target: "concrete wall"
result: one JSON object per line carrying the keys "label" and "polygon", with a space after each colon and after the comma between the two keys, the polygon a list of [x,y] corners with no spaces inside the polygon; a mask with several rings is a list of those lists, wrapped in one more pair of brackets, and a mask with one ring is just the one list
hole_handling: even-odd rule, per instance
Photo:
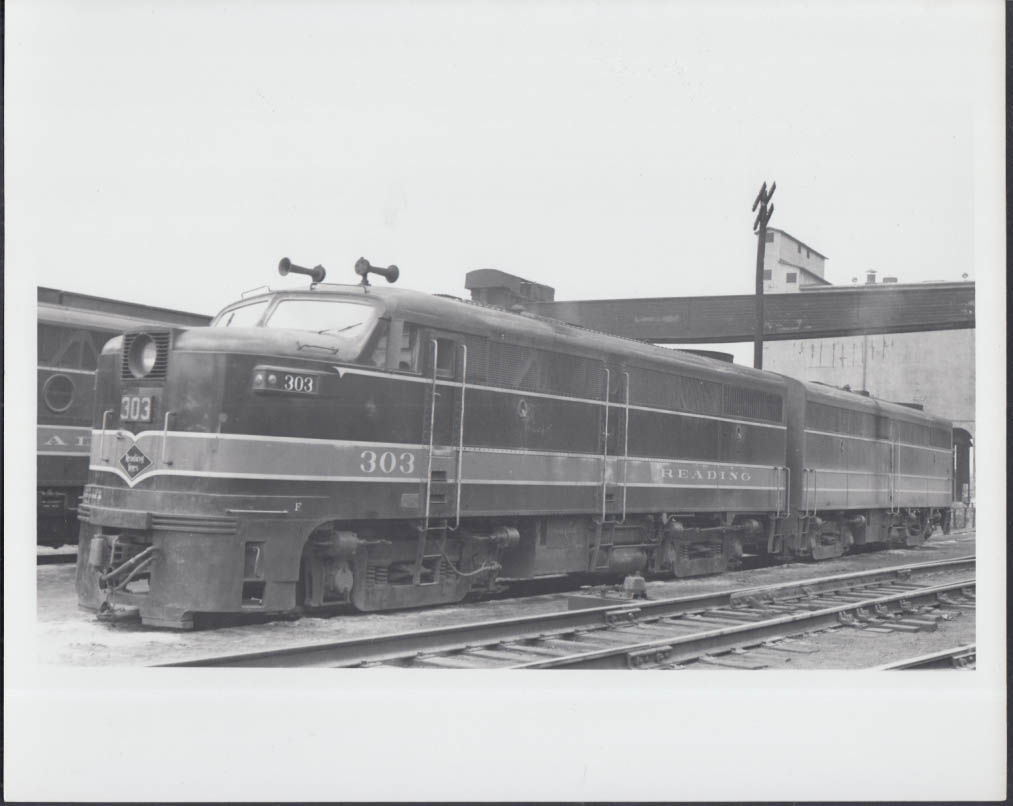
{"label": "concrete wall", "polygon": [[818,381],[838,386],[849,385],[855,390],[866,389],[875,397],[893,401],[922,403],[926,411],[946,417],[975,435],[975,381],[974,329],[963,329],[912,333],[771,342],[764,343],[764,369],[805,380]]}

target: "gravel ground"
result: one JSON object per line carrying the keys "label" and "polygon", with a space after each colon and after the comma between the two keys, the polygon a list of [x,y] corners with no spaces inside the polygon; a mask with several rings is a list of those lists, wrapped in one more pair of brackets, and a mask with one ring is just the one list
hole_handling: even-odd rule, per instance
{"label": "gravel ground", "polygon": [[[357,614],[233,626],[213,630],[182,632],[146,628],[135,625],[111,625],[98,622],[92,614],[77,609],[73,565],[40,565],[37,569],[38,597],[37,604],[39,660],[42,664],[93,665],[145,665],[366,636],[562,610],[573,591],[382,614]],[[648,582],[648,597],[654,599],[722,591],[975,554],[974,532],[963,532],[935,538],[920,548],[861,554],[816,564],[798,563],[691,579]],[[974,617],[972,611],[930,633],[875,634],[856,630],[835,630],[819,635],[820,651],[809,655],[770,653],[783,668],[859,669],[974,641]]]}

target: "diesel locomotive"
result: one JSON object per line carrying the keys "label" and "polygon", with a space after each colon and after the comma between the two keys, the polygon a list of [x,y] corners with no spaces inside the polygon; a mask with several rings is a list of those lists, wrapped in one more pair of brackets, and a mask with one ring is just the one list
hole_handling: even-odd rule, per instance
{"label": "diesel locomotive", "polygon": [[53,547],[77,542],[77,505],[87,479],[94,398],[95,372],[104,343],[122,331],[145,327],[198,326],[207,325],[212,317],[46,288],[38,287],[37,420],[37,544]]}
{"label": "diesel locomotive", "polygon": [[308,288],[261,292],[225,307],[207,327],[139,328],[111,340],[99,356],[89,479],[81,504],[77,581],[79,604],[108,618],[137,618],[150,625],[189,629],[201,614],[289,614],[345,602],[363,612],[456,602],[513,580],[576,574],[614,577],[634,573],[682,577],[723,572],[747,553],[777,558],[831,559],[863,544],[918,545],[946,518],[953,497],[952,424],[915,408],[458,299],[369,284],[370,274],[396,280],[397,268],[377,269],[361,258],[358,285],[326,284],[322,267],[303,269],[285,259],[279,271],[312,274]]}

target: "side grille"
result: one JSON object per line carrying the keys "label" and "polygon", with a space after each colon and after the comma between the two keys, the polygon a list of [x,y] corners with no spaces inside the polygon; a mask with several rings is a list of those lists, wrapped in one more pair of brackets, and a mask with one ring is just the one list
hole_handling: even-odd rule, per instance
{"label": "side grille", "polygon": [[142,378],[145,382],[155,380],[164,380],[167,374],[170,339],[170,333],[166,331],[142,332],[125,333],[121,355],[121,380],[139,380],[130,372],[129,359],[131,348],[135,340],[142,336],[150,337],[157,346],[157,355],[153,368]]}
{"label": "side grille", "polygon": [[749,388],[726,386],[724,392],[724,414],[731,416],[736,416],[773,422],[781,422],[783,405],[781,396]]}
{"label": "side grille", "polygon": [[238,534],[238,522],[232,518],[209,516],[196,516],[161,514],[152,514],[152,530],[177,531],[206,534]]}

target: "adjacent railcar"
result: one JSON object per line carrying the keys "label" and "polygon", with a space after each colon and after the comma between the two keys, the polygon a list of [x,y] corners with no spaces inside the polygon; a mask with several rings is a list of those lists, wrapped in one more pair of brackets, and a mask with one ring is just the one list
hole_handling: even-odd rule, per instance
{"label": "adjacent railcar", "polygon": [[208,328],[136,329],[108,343],[100,356],[90,475],[82,507],[77,591],[83,607],[160,626],[190,627],[200,613],[296,613],[302,608],[346,602],[365,611],[455,602],[508,580],[580,573],[610,575],[640,572],[681,576],[721,572],[746,552],[819,557],[833,522],[875,509],[879,500],[841,500],[803,499],[805,468],[826,469],[791,416],[820,390],[775,375],[463,301],[367,284],[373,268],[361,260],[359,286],[323,284],[319,266],[309,289],[269,292],[229,305]]}
{"label": "adjacent railcar", "polygon": [[196,326],[209,324],[210,317],[40,287],[38,291],[37,516],[37,544],[55,546],[77,541],[77,506],[87,478],[94,400],[95,373],[104,343],[120,332],[154,324]]}

